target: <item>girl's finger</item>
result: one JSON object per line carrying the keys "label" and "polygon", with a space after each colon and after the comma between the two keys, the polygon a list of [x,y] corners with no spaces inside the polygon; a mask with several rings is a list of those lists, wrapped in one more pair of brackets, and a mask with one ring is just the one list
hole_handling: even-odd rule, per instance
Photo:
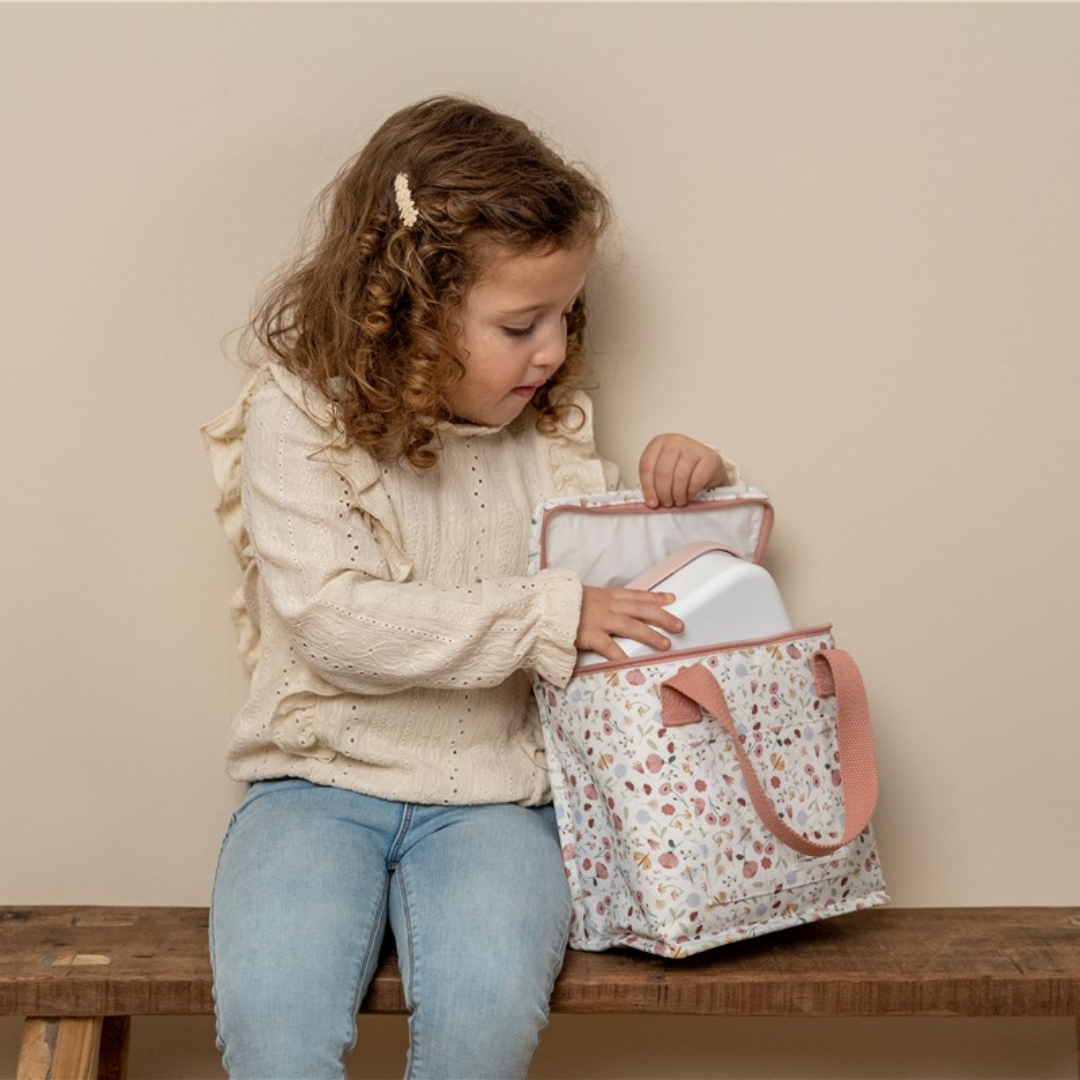
{"label": "girl's finger", "polygon": [[693,498],[702,490],[708,486],[726,483],[727,479],[722,460],[718,454],[711,452],[702,456],[695,466],[690,481],[689,497]]}
{"label": "girl's finger", "polygon": [[679,506],[685,506],[690,496],[696,461],[692,455],[683,452],[675,463],[672,472],[670,496],[672,504]]}
{"label": "girl's finger", "polygon": [[638,619],[627,617],[613,622],[609,631],[610,635],[629,639],[638,642],[656,650],[667,650],[670,646],[670,640],[651,625]]}
{"label": "girl's finger", "polygon": [[661,505],[668,506],[672,505],[675,481],[680,455],[674,448],[669,448],[658,456],[653,467],[653,485],[656,498]]}

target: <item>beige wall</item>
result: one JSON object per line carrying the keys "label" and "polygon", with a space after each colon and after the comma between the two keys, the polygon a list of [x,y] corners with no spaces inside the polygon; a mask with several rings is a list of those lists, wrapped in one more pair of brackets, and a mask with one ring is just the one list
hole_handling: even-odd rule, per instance
{"label": "beige wall", "polygon": [[[884,782],[877,827],[887,877],[898,905],[1061,904],[1080,900],[1077,698],[1078,373],[1080,354],[1080,7],[1068,5],[450,5],[0,6],[0,303],[3,313],[3,752],[0,758],[0,903],[205,903],[220,836],[238,791],[220,771],[225,726],[245,693],[225,608],[234,573],[212,513],[214,494],[196,428],[231,401],[239,374],[226,358],[255,286],[288,248],[310,199],[376,122],[399,105],[435,91],[463,90],[542,125],[604,176],[620,212],[610,271],[596,288],[600,434],[607,452],[630,470],[649,433],[676,428],[722,442],[772,495],[778,512],[771,563],[797,619],[834,619],[840,640],[859,657],[871,691]],[[542,1077],[1073,1077],[1074,1032],[1069,1021],[788,1023],[557,1019],[536,1067]],[[139,1021],[133,1058],[137,1078],[219,1076],[207,1020]],[[362,1075],[394,1075],[403,1040],[400,1022],[373,1025],[380,1051]],[[12,1075],[17,1027],[0,1024],[0,1076]]]}

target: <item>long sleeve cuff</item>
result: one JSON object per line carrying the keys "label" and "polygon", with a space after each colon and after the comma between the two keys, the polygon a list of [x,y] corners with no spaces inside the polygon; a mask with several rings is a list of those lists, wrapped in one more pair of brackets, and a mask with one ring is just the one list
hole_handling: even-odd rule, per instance
{"label": "long sleeve cuff", "polygon": [[542,615],[543,627],[527,664],[547,681],[561,688],[568,683],[577,660],[576,638],[582,603],[582,584],[574,572],[563,569],[545,569],[536,576],[543,579],[544,610]]}

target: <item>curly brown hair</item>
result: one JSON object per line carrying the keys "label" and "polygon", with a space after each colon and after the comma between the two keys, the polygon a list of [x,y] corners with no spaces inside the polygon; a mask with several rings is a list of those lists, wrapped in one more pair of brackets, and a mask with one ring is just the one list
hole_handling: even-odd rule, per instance
{"label": "curly brown hair", "polygon": [[[435,464],[439,450],[434,425],[450,416],[444,394],[465,372],[457,347],[461,303],[484,269],[483,252],[542,253],[596,241],[608,221],[610,204],[597,184],[565,161],[523,122],[461,97],[437,96],[402,109],[384,122],[358,154],[344,166],[320,197],[321,231],[312,247],[271,286],[249,329],[280,364],[316,387],[333,405],[344,436],[382,460],[405,458],[421,469]],[[554,390],[579,383],[584,370],[586,307],[583,295],[569,314],[566,361],[534,399],[540,430],[551,430],[564,419],[569,407]],[[396,204],[394,182],[398,173],[405,173],[420,220],[408,228]]]}

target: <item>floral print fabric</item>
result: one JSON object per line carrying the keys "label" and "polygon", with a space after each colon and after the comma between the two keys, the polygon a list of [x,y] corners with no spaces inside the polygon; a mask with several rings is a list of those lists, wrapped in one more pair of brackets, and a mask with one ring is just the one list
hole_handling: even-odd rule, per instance
{"label": "floral print fabric", "polygon": [[842,766],[837,740],[835,699],[817,694],[808,660],[817,649],[832,647],[828,629],[799,631],[754,643],[742,643],[697,654],[578,671],[564,690],[538,679],[533,683],[542,721],[566,871],[575,908],[570,945],[592,951],[623,945],[664,956],[679,957],[790,926],[888,902],[871,828],[828,856],[803,856],[771,836],[751,805],[731,741],[710,716],[690,725],[665,727],[660,709],[660,684],[687,664],[704,663],[720,684],[743,746],[778,813],[801,834],[824,843],[843,836]]}

